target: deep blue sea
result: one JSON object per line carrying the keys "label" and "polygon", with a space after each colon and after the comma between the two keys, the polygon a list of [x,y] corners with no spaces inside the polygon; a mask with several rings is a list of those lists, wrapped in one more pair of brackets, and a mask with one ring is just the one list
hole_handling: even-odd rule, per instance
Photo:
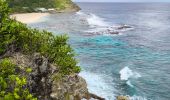
{"label": "deep blue sea", "polygon": [[[82,66],[82,72],[79,74],[84,77],[87,81],[90,92],[98,94],[98,95],[106,98],[106,100],[115,100],[115,97],[119,95],[127,95],[131,97],[131,100],[170,100],[170,3],[104,3],[77,3],[82,9],[81,11],[76,13],[62,14],[54,14],[44,18],[42,22],[30,24],[33,27],[44,29],[54,32],[54,34],[60,34],[67,33],[70,37],[69,43],[72,45],[77,55],[76,56],[79,62],[79,65]],[[118,29],[123,25],[129,26],[131,28],[123,29]],[[117,32],[120,34],[111,34],[111,32]]]}

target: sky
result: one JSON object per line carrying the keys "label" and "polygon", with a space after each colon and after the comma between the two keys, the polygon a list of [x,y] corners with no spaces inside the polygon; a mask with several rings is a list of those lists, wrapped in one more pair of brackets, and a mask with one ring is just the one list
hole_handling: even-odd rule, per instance
{"label": "sky", "polygon": [[79,2],[170,2],[170,0],[74,0],[72,1]]}

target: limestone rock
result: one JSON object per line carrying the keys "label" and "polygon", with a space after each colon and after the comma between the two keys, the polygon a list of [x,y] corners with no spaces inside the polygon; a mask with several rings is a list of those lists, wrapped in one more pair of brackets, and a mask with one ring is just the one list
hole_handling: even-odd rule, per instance
{"label": "limestone rock", "polygon": [[[36,53],[32,55],[25,55],[21,53],[13,53],[9,58],[12,62],[21,67],[21,69],[18,69],[17,73],[24,76],[28,78],[28,80],[27,87],[32,94],[36,97],[38,97],[38,100],[83,100],[89,100],[92,98],[96,100],[106,100],[94,94],[89,93],[85,79],[84,79],[76,74],[69,75],[62,77],[60,75],[58,67],[50,63],[49,63],[48,59],[42,56],[41,54],[37,53]],[[32,72],[30,73],[26,73],[24,70],[28,68],[32,68]]]}
{"label": "limestone rock", "polygon": [[119,30],[133,28],[130,26],[126,25],[122,25],[117,28]]}
{"label": "limestone rock", "polygon": [[36,53],[30,56],[21,54],[22,53],[16,53],[12,55],[11,54],[10,60],[18,66],[21,66],[23,70],[24,69],[31,68],[32,70],[32,72],[28,74],[28,73],[23,72],[22,70],[18,71],[21,75],[26,76],[28,79],[27,87],[28,87],[31,93],[38,97],[38,100],[51,100],[50,93],[51,95],[52,79],[51,77],[52,73],[57,69],[51,68],[53,67],[49,64],[48,59],[42,56],[38,53]]}
{"label": "limestone rock", "polygon": [[130,100],[128,96],[117,96],[117,100]]}
{"label": "limestone rock", "polygon": [[52,96],[53,100],[80,100],[84,98],[87,98],[88,92],[86,81],[81,77],[77,75],[72,75],[74,76],[67,76],[62,79],[57,81],[56,79],[53,83],[51,98]]}

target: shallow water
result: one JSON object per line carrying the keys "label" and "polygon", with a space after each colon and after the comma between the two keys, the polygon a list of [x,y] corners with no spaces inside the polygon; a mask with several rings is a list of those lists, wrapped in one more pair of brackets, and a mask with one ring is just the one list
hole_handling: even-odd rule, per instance
{"label": "shallow water", "polygon": [[[77,56],[83,71],[80,74],[87,80],[88,86],[90,91],[104,97],[108,100],[114,100],[117,95],[130,95],[132,100],[170,100],[170,43],[170,4],[160,3],[143,3],[141,4],[135,3],[78,3],[83,10],[77,13],[51,15],[43,19],[42,18],[43,22],[39,23],[30,24],[30,26],[42,29],[46,29],[55,33],[56,34],[60,34],[67,33],[71,37],[69,42],[73,47],[78,55]],[[127,30],[117,30],[117,26],[118,27],[125,24],[132,27],[131,29]],[[108,30],[115,31],[119,31],[120,34],[118,35],[109,34]]]}

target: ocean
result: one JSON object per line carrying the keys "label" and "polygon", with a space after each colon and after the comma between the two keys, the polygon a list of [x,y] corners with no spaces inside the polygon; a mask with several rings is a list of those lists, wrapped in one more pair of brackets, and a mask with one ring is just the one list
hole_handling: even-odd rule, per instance
{"label": "ocean", "polygon": [[54,33],[55,34],[62,34],[67,33],[70,38],[69,42],[72,46],[75,51],[77,60],[79,61],[79,65],[82,67],[82,71],[80,75],[85,78],[88,84],[89,91],[96,94],[109,100],[115,100],[116,96],[122,95],[126,95],[130,96],[131,100],[170,100],[170,3],[76,3],[83,9],[76,13],[58,14],[54,14],[42,19],[42,21],[40,22],[30,24],[28,25],[32,27],[41,29],[45,29]]}

